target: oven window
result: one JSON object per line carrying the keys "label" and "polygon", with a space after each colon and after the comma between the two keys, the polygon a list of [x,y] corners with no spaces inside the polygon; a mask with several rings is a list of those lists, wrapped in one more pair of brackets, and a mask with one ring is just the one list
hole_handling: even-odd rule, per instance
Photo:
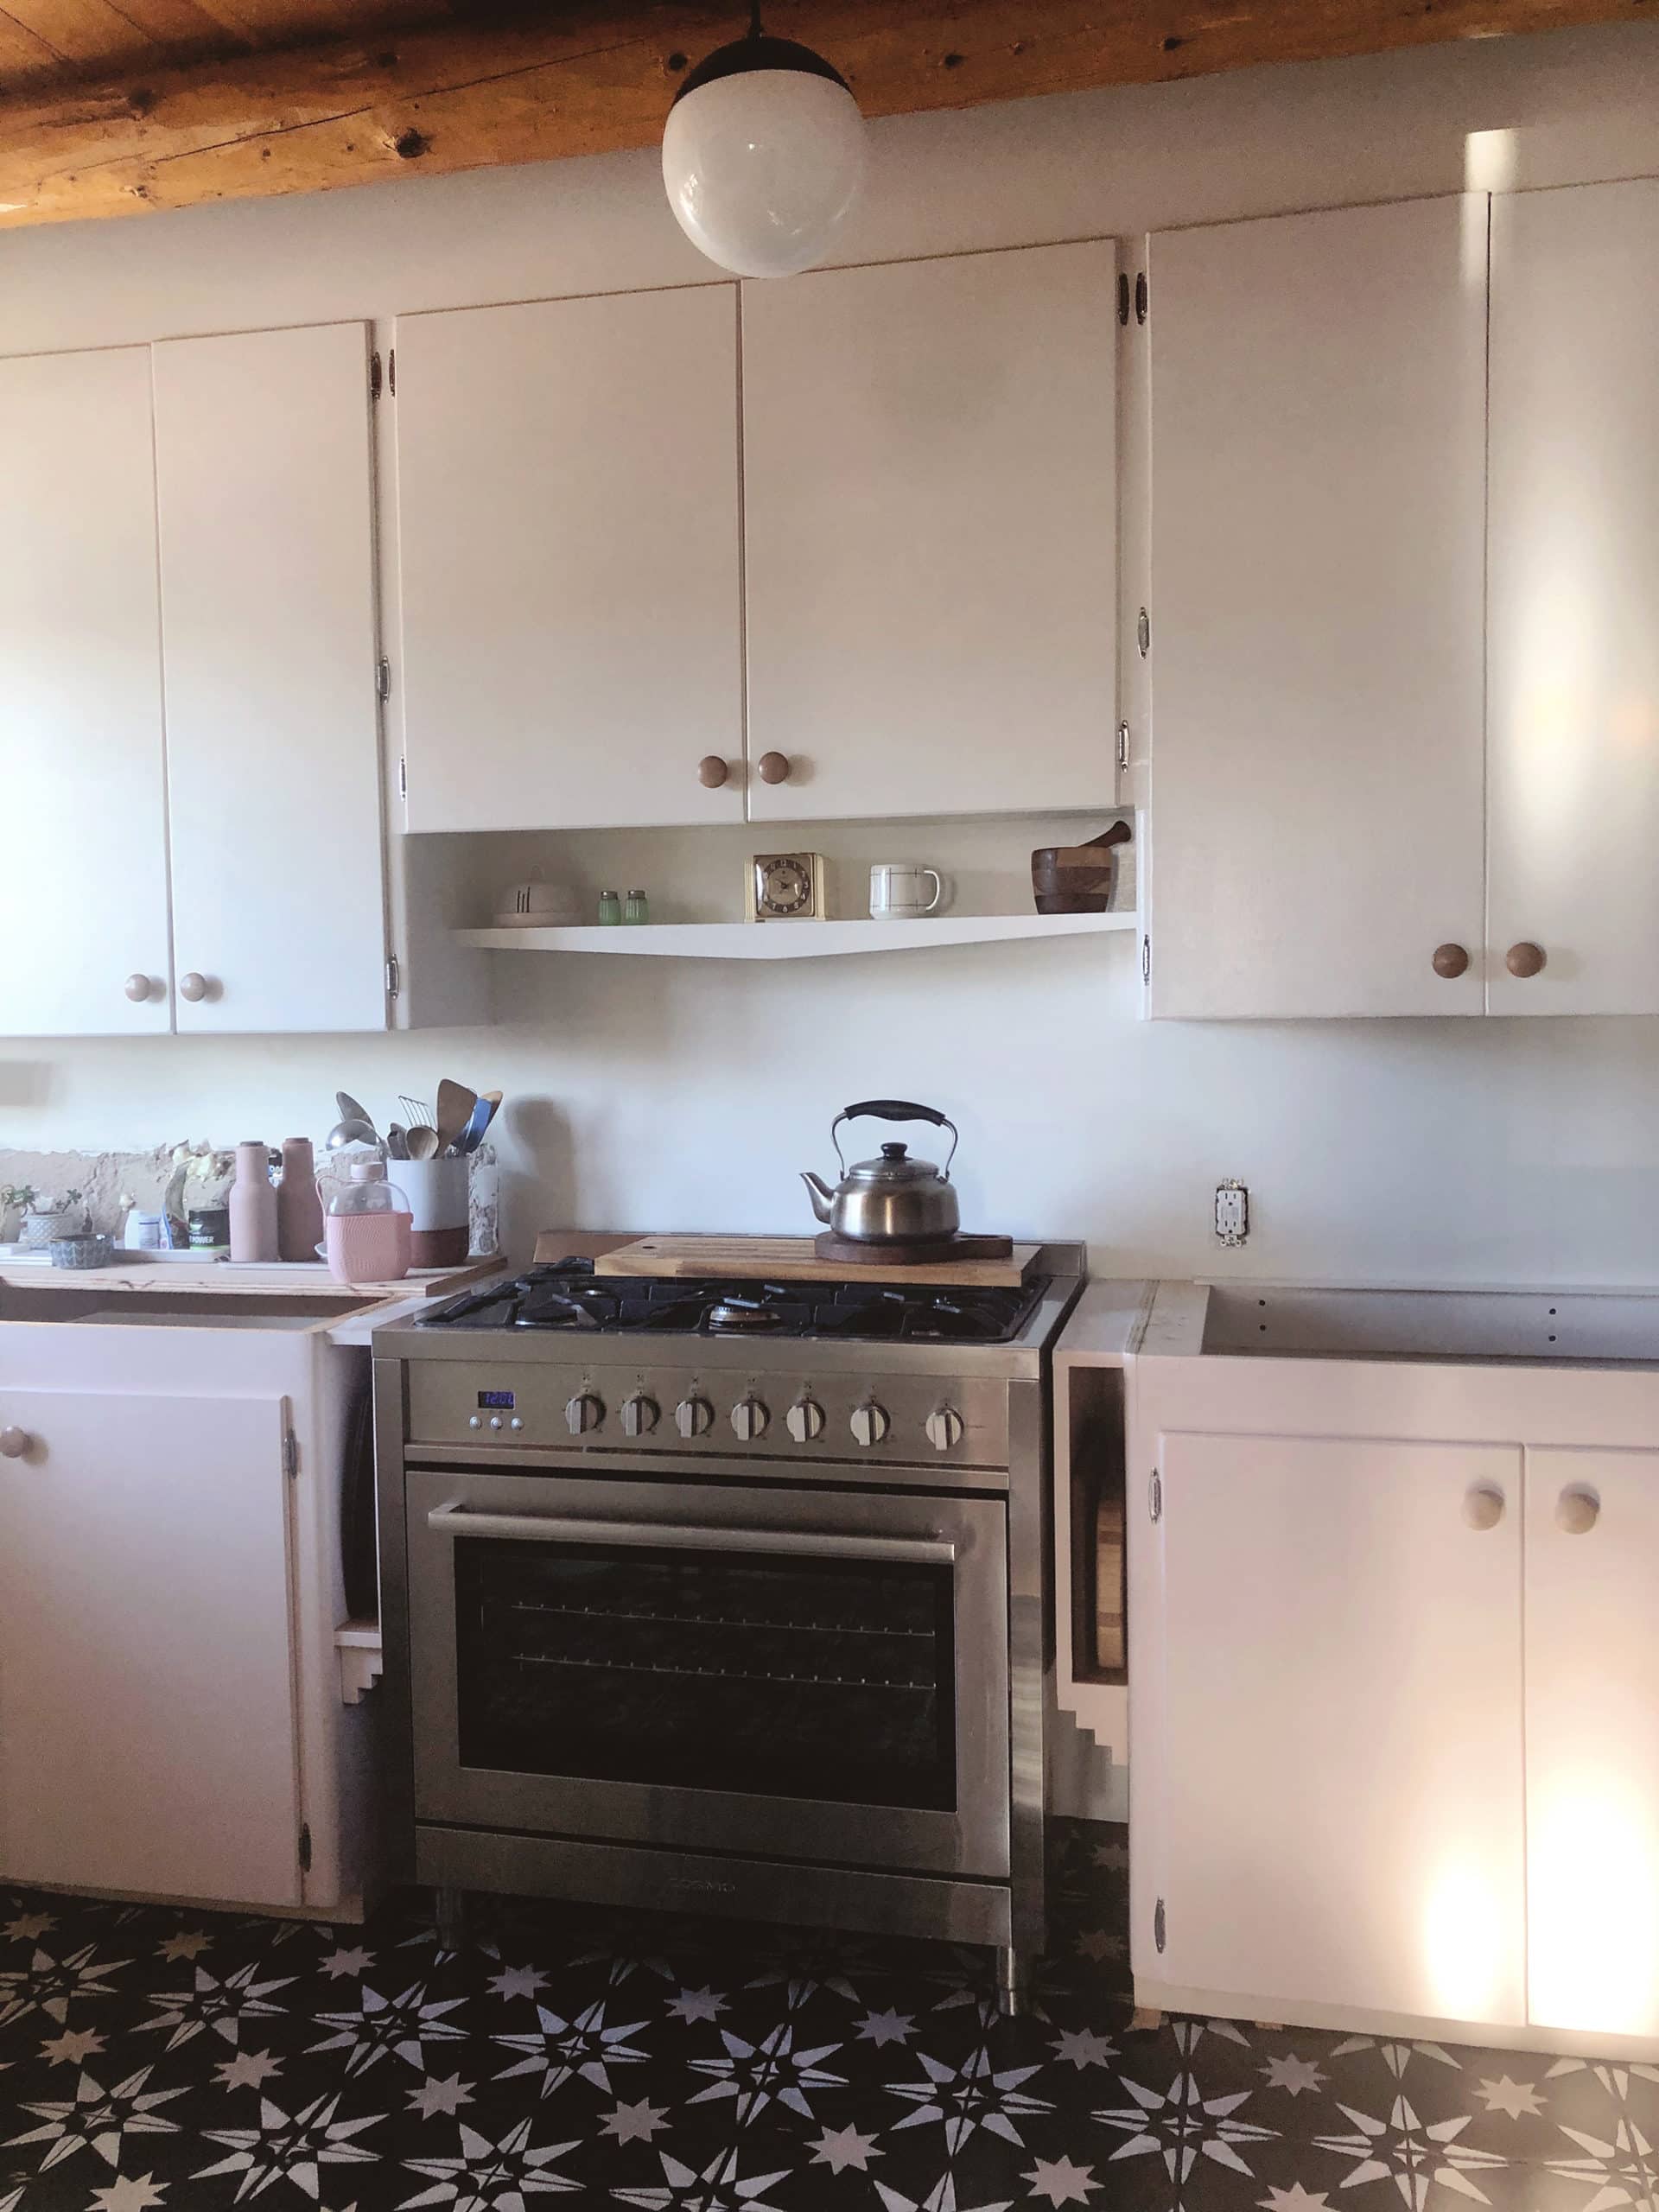
{"label": "oven window", "polygon": [[460,1538],[454,1546],[461,1763],[474,1768],[893,1806],[952,1809],[956,1803],[954,1634],[951,1567],[645,1548]]}

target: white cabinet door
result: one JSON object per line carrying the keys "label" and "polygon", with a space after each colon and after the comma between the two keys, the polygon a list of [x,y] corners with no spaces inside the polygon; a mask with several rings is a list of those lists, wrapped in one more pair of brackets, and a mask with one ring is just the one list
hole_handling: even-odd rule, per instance
{"label": "white cabinet door", "polygon": [[[743,810],[735,287],[721,285],[403,317],[397,325],[396,409],[403,636],[400,675],[408,782],[406,827],[416,831],[739,822]],[[724,785],[704,786],[698,766],[709,754],[728,765]]]}
{"label": "white cabinet door", "polygon": [[[1525,2021],[1521,1610],[1521,1458],[1516,1448],[1171,1433],[1160,1438],[1162,1611],[1139,1656],[1162,1672],[1161,1784],[1151,1873],[1166,1910],[1163,1955],[1149,1959],[1138,1927],[1136,1967],[1177,1987],[1510,2025]],[[1504,1503],[1495,1527],[1471,1527],[1465,1511],[1484,1492]]]}
{"label": "white cabinet door", "polygon": [[1535,2026],[1659,2037],[1659,1452],[1534,1450],[1528,1452],[1526,1538],[1526,1734],[1530,2018]]}
{"label": "white cabinet door", "polygon": [[[152,1033],[169,1028],[169,952],[149,354],[139,348],[0,361],[0,760],[7,812],[0,861],[0,1036]],[[130,976],[145,978],[148,995],[127,996]]]}
{"label": "white cabinet door", "polygon": [[156,440],[175,953],[180,982],[199,974],[207,989],[193,1001],[181,987],[176,1014],[181,1033],[379,1030],[386,1021],[368,348],[365,325],[354,323],[166,343],[155,347]]}
{"label": "white cabinet door", "polygon": [[0,1411],[33,1439],[26,1459],[0,1460],[0,1878],[19,1882],[275,1903],[299,1901],[297,1772],[290,1643],[288,1483],[282,1465],[283,1402],[6,1389]]}
{"label": "white cabinet door", "polygon": [[[1486,200],[1475,196],[1244,222],[1157,236],[1149,243],[1152,382],[1152,1012],[1188,1017],[1476,1014],[1483,1010],[1483,705]],[[1465,948],[1467,971],[1447,980],[1433,965],[1442,943]]]}
{"label": "white cabinet door", "polygon": [[[1490,1007],[1503,1014],[1659,1013],[1659,180],[1499,196],[1492,205],[1490,680]],[[1504,956],[1518,942],[1542,947],[1547,964],[1535,976],[1514,978]]]}
{"label": "white cabinet door", "polygon": [[[744,471],[751,818],[770,820],[982,813],[1107,806],[1116,798],[1116,246],[1085,243],[810,274],[779,284],[747,284],[743,292]],[[788,780],[767,785],[752,771],[769,750],[788,758]]]}

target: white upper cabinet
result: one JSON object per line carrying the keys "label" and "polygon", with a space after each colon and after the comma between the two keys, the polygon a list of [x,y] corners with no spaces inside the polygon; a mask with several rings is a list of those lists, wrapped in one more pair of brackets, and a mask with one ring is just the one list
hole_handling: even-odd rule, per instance
{"label": "white upper cabinet", "polygon": [[[1486,200],[1472,196],[1279,218],[1160,235],[1150,242],[1152,744],[1151,1004],[1154,1014],[1195,1017],[1478,1014],[1484,1006],[1483,798]],[[1461,973],[1436,972],[1440,946],[1467,952]]]}
{"label": "white upper cabinet", "polygon": [[[1491,423],[1490,778],[1490,1003],[1494,1013],[1659,1013],[1659,181],[1650,180],[1499,197],[1493,204]],[[1540,947],[1546,964],[1531,976],[1510,974],[1506,956],[1515,944]]]}
{"label": "white upper cabinet", "polygon": [[8,820],[0,880],[0,1036],[137,1034],[168,1031],[170,968],[149,350],[137,348],[0,361],[0,745]]}
{"label": "white upper cabinet", "polygon": [[[743,799],[735,288],[712,286],[410,316],[397,324],[396,412],[403,634],[398,673],[407,766],[407,828],[423,831],[741,822]],[[699,772],[706,755],[725,766],[725,781],[707,785]]]}
{"label": "white upper cabinet", "polygon": [[156,420],[175,933],[180,1032],[363,1031],[385,1026],[385,943],[368,343],[365,326],[354,323],[166,343],[155,347]]}
{"label": "white upper cabinet", "polygon": [[[744,471],[751,818],[773,821],[1110,806],[1116,798],[1116,247],[1088,242],[813,274],[743,289]],[[772,752],[789,764],[782,781],[763,781],[759,764]]]}

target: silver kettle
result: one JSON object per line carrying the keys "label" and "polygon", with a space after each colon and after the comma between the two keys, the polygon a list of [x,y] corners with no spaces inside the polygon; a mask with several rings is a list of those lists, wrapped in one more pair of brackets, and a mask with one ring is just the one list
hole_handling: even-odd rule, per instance
{"label": "silver kettle", "polygon": [[[816,1216],[840,1236],[853,1242],[889,1245],[944,1239],[957,1232],[960,1217],[957,1194],[948,1176],[959,1136],[954,1122],[937,1110],[912,1102],[874,1098],[843,1109],[832,1125],[832,1139],[842,1173],[833,1191],[817,1173],[803,1172]],[[839,1133],[842,1123],[862,1116],[893,1122],[924,1121],[950,1130],[952,1143],[943,1170],[926,1160],[911,1158],[904,1142],[883,1143],[880,1156],[849,1166],[842,1150]]]}

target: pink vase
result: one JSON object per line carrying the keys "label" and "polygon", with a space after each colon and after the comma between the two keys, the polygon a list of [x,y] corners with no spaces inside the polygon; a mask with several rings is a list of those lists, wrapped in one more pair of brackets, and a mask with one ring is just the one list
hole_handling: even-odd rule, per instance
{"label": "pink vase", "polygon": [[278,1256],[277,1193],[270,1179],[268,1147],[262,1141],[246,1141],[238,1144],[236,1179],[229,1192],[230,1253],[233,1262],[274,1262]]}
{"label": "pink vase", "polygon": [[323,1212],[316,1185],[316,1173],[311,1141],[299,1137],[283,1141],[281,1177],[276,1188],[278,1257],[284,1262],[315,1262],[323,1236]]}

